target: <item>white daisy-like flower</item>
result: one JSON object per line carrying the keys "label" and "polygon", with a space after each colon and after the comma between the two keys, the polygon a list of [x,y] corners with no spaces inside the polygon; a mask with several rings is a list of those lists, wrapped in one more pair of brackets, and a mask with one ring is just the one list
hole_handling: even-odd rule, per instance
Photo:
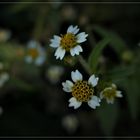
{"label": "white daisy-like flower", "polygon": [[115,97],[119,97],[120,98],[124,96],[121,94],[121,91],[117,90],[117,86],[114,84],[112,84],[111,87],[108,87],[103,90],[100,94],[100,98],[102,99],[105,98],[108,104],[113,104],[114,102]]}
{"label": "white daisy-like flower", "polygon": [[51,44],[49,45],[54,48],[57,48],[55,54],[53,54],[57,57],[55,58],[58,59],[62,60],[66,52],[70,52],[71,56],[79,55],[79,53],[83,51],[82,47],[81,47],[80,43],[84,42],[88,39],[85,38],[89,35],[84,32],[79,33],[78,34],[79,30],[78,26],[72,26],[72,25],[68,27],[67,32],[66,34],[61,36],[62,37],[55,35],[54,35],[53,39],[50,40]]}
{"label": "white daisy-like flower", "polygon": [[46,57],[46,53],[44,48],[37,42],[33,40],[29,42],[27,46],[27,55],[25,57],[25,61],[28,63],[33,63],[38,66],[42,65],[45,61]]}
{"label": "white daisy-like flower", "polygon": [[87,102],[90,107],[94,109],[98,106],[100,106],[100,101],[102,101],[98,97],[94,95],[94,88],[98,83],[99,78],[94,75],[90,76],[90,79],[89,77],[88,81],[83,80],[83,77],[81,73],[77,70],[75,72],[73,71],[72,70],[71,75],[73,82],[68,80],[65,80],[67,81],[62,83],[63,89],[66,92],[72,92],[72,95],[73,97],[69,99],[69,107],[74,107],[74,109],[75,109],[79,108],[82,104],[82,102]]}

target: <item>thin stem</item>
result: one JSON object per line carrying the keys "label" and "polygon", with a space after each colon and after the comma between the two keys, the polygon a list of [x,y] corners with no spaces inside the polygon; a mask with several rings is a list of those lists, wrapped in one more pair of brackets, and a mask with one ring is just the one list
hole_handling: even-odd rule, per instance
{"label": "thin stem", "polygon": [[79,54],[78,59],[80,63],[88,74],[91,75],[92,73],[92,72],[89,66],[84,58],[80,55]]}

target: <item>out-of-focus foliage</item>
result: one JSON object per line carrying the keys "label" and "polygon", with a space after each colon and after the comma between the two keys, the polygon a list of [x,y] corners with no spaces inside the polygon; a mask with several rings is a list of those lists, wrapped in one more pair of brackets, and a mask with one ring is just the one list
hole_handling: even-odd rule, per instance
{"label": "out-of-focus foliage", "polygon": [[106,38],[98,43],[95,47],[95,49],[93,49],[91,54],[90,55],[88,59],[88,62],[94,74],[95,72],[96,74],[96,70],[98,65],[99,59],[105,46],[107,46],[107,45],[109,42],[109,38],[110,37]]}
{"label": "out-of-focus foliage", "polygon": [[[139,126],[140,122],[138,118],[140,113],[139,107],[140,95],[140,49],[138,45],[140,38],[139,30],[140,18],[140,4],[100,4],[48,3],[16,3],[14,4],[0,4],[0,17],[1,21],[0,26],[1,29],[11,30],[10,37],[8,36],[9,34],[0,29],[0,61],[4,66],[4,71],[10,75],[9,80],[0,89],[0,106],[3,106],[3,110],[0,115],[1,119],[0,123],[1,127],[0,135],[30,135],[37,136],[64,135],[88,135],[93,136],[106,135],[113,136],[121,135],[126,136],[139,135]],[[99,85],[99,92],[109,84],[113,83],[117,84],[119,89],[122,90],[123,98],[119,99],[116,99],[114,105],[108,105],[104,100],[101,104],[101,107],[96,110],[91,110],[87,109],[86,104],[83,108],[76,111],[68,108],[67,97],[70,95],[63,94],[62,89],[61,82],[65,80],[70,74],[71,70],[76,69],[81,69],[85,72],[81,66],[75,58],[67,57],[63,63],[54,59],[54,51],[49,46],[49,40],[55,34],[64,34],[68,26],[72,24],[80,26],[82,31],[89,33],[88,42],[84,44],[82,55],[88,63],[93,73],[98,74],[102,81]],[[42,45],[46,50],[47,57],[43,65],[39,67],[33,64],[29,64],[25,62],[25,58],[27,50],[27,43],[33,39],[42,44]],[[72,123],[76,121],[76,126]],[[73,116],[69,115],[72,111]],[[90,112],[94,113],[90,116]],[[121,125],[122,121],[125,124]],[[68,115],[67,119],[64,117]]]}

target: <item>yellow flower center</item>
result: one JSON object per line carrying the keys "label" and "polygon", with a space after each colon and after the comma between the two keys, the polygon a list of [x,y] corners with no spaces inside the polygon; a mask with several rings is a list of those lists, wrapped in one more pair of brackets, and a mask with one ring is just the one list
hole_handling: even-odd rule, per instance
{"label": "yellow flower center", "polygon": [[67,51],[68,51],[72,48],[76,46],[77,44],[75,35],[71,33],[66,33],[68,34],[62,35],[60,44],[64,50],[65,49]]}
{"label": "yellow flower center", "polygon": [[91,98],[91,96],[93,96],[94,91],[93,87],[89,85],[87,81],[77,81],[74,85],[72,89],[72,93],[73,97],[75,97],[78,101],[82,102],[86,102],[90,100]]}
{"label": "yellow flower center", "polygon": [[34,59],[39,56],[39,53],[37,49],[35,48],[30,48],[28,51],[28,55],[32,56],[33,60]]}
{"label": "yellow flower center", "polygon": [[116,89],[114,88],[109,88],[107,89],[103,92],[103,96],[109,99],[114,98],[116,95]]}

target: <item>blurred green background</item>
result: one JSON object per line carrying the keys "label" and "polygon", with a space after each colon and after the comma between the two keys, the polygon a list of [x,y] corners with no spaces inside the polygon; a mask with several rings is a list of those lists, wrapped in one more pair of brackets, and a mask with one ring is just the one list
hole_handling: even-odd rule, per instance
{"label": "blurred green background", "polygon": [[[65,3],[61,2],[53,3],[37,3],[33,2],[29,3],[22,3],[0,3],[0,68],[0,74],[6,71],[9,75],[9,79],[0,87],[0,136],[107,136],[139,136],[140,132],[140,111],[139,107],[140,95],[140,51],[140,4],[132,3],[102,3]],[[77,110],[68,107],[68,99],[72,96],[63,92],[61,83],[67,79],[70,79],[70,71],[77,69],[83,73],[85,77],[88,77],[85,71],[76,60],[69,57],[63,61],[56,60],[54,56],[54,50],[49,47],[49,41],[53,36],[55,34],[59,35],[65,33],[69,25],[77,25],[80,27],[80,31],[84,31],[89,34],[88,41],[83,46],[84,51],[82,55],[87,61],[90,56],[91,60],[89,62],[92,68],[92,55],[94,58],[94,49],[100,40],[106,38],[110,38],[110,43],[103,49],[98,58],[98,66],[95,72],[105,80],[114,82],[118,85],[118,89],[122,91],[123,98],[119,99],[116,99],[114,105],[108,105],[103,101],[100,107],[95,110],[93,110],[84,104]],[[40,43],[46,51],[46,59],[43,65],[39,66],[26,63],[24,59],[26,54],[27,45],[30,40],[34,40]]]}

